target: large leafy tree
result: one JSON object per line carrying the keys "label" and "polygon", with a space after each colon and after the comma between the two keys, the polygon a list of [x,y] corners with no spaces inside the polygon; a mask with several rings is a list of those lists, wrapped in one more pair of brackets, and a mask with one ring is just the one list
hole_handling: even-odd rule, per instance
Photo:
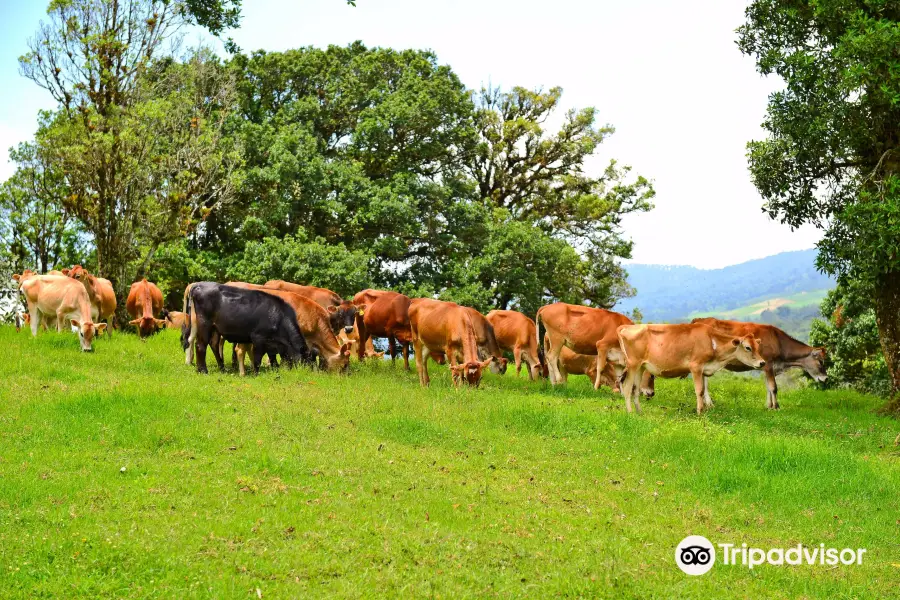
{"label": "large leafy tree", "polygon": [[230,199],[232,156],[220,133],[233,103],[233,85],[228,74],[209,53],[197,52],[183,65],[165,57],[176,49],[179,29],[192,18],[185,3],[162,0],[71,0],[50,2],[48,22],[44,22],[30,43],[30,52],[19,59],[22,73],[49,91],[59,104],[57,112],[45,115],[36,140],[55,171],[65,173],[69,189],[62,202],[93,237],[98,272],[112,279],[120,294],[140,274],[160,243],[187,234],[208,212]]}
{"label": "large leafy tree", "polygon": [[871,290],[881,343],[891,381],[894,408],[899,408],[900,376],[900,53],[900,3],[895,0],[755,0],[746,10],[746,22],[738,31],[740,49],[755,58],[761,74],[781,76],[786,87],[771,95],[764,126],[770,137],[748,144],[748,157],[753,180],[766,201],[764,209],[773,217],[794,227],[810,222],[824,229],[818,264],[824,271],[859,281]]}
{"label": "large leafy tree", "polygon": [[[535,229],[534,235],[564,241],[570,251],[551,243],[534,256],[534,260],[526,261],[527,252],[514,260],[518,267],[531,274],[532,292],[525,297],[516,284],[498,285],[496,280],[490,284],[497,289],[494,301],[497,306],[530,306],[545,299],[588,301],[597,306],[611,307],[617,300],[634,294],[617,259],[631,257],[632,243],[622,236],[621,221],[626,214],[651,210],[654,191],[650,182],[642,176],[630,177],[630,167],[618,165],[613,159],[599,174],[591,174],[585,164],[614,129],[610,125],[598,126],[595,108],[567,111],[557,131],[548,131],[546,124],[559,106],[562,90],[556,87],[546,91],[516,87],[507,93],[497,89],[482,89],[477,99],[474,123],[476,134],[466,156],[466,168],[476,184],[479,196],[489,205],[501,211],[493,214],[509,225],[493,228],[502,239],[517,229],[510,224],[527,224]],[[499,238],[489,248],[503,246]],[[577,276],[577,284],[569,280],[572,272]]]}

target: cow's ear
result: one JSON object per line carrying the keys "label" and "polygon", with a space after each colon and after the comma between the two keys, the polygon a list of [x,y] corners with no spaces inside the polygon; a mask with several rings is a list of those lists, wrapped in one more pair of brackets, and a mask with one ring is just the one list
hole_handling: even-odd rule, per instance
{"label": "cow's ear", "polygon": [[346,356],[350,356],[352,347],[352,342],[348,342],[342,345],[340,352],[341,354]]}
{"label": "cow's ear", "polygon": [[365,313],[366,308],[365,306],[361,306],[357,308],[357,315],[361,317],[363,317]]}
{"label": "cow's ear", "polygon": [[450,368],[451,372],[455,373],[456,374],[461,374],[464,370],[465,369],[465,365],[451,365]]}
{"label": "cow's ear", "polygon": [[107,326],[107,324],[105,323],[101,323],[96,325],[96,327],[97,331],[101,333],[106,330]]}
{"label": "cow's ear", "polygon": [[137,325],[140,323],[141,319],[137,318],[129,322],[130,325]]}
{"label": "cow's ear", "polygon": [[488,367],[493,360],[494,360],[494,356],[490,356],[480,364],[481,369]]}
{"label": "cow's ear", "polygon": [[154,319],[155,323],[156,323],[157,327],[164,327],[166,324],[166,320],[164,319]]}
{"label": "cow's ear", "polygon": [[740,344],[740,340],[736,338],[732,340],[732,344],[735,346],[741,345]]}
{"label": "cow's ear", "polygon": [[64,274],[62,275],[68,276],[71,271],[67,268],[64,268],[60,271]]}
{"label": "cow's ear", "polygon": [[78,320],[74,319],[70,319],[71,325],[79,329],[80,331],[81,326],[80,322]]}
{"label": "cow's ear", "polygon": [[13,280],[18,282],[21,278],[21,275],[19,274],[13,274],[12,277]]}
{"label": "cow's ear", "polygon": [[758,345],[762,344],[762,340],[759,338],[755,338],[755,343]]}
{"label": "cow's ear", "polygon": [[328,306],[327,311],[330,313],[336,313],[338,309],[337,308],[336,306],[332,305],[330,306]]}

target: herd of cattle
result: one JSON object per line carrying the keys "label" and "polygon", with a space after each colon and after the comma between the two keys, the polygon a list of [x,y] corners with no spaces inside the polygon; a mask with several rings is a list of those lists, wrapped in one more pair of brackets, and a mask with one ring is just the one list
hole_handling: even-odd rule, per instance
{"label": "herd of cattle", "polygon": [[[187,365],[196,362],[197,371],[207,373],[206,350],[210,347],[220,370],[224,370],[224,342],[233,343],[232,364],[245,374],[244,359],[249,352],[256,373],[264,356],[276,367],[278,355],[286,364],[316,364],[329,371],[347,371],[352,353],[361,361],[368,357],[381,357],[372,344],[372,337],[386,338],[392,362],[401,352],[407,370],[412,345],[421,386],[429,385],[428,357],[440,364],[448,362],[454,384],[478,385],[486,368],[503,375],[508,365],[504,352],[512,353],[517,374],[525,363],[530,379],[548,378],[554,385],[566,383],[569,373],[590,376],[595,388],[606,385],[625,395],[627,411],[640,410],[640,395],[654,395],[654,377],[693,377],[698,414],[712,406],[707,379],[722,368],[734,371],[763,370],[765,375],[768,408],[778,408],[776,375],[789,368],[799,368],[818,381],[825,381],[825,349],[810,347],[771,325],[703,318],[688,324],[635,324],[625,315],[603,309],[556,302],[538,309],[535,320],[513,310],[495,310],[485,315],[472,308],[429,298],[410,298],[398,292],[366,289],[347,301],[331,290],[276,280],[264,284],[199,282],[186,286],[182,312],[164,311],[162,294],[156,285],[144,279],[132,284],[125,306],[142,338],[162,327],[179,328]],[[34,336],[40,327],[77,330],[82,350],[91,351],[93,338],[111,327],[117,304],[112,284],[78,266],[42,275],[29,271],[14,276],[29,308],[16,320],[29,323]],[[541,344],[540,326],[546,331]]]}

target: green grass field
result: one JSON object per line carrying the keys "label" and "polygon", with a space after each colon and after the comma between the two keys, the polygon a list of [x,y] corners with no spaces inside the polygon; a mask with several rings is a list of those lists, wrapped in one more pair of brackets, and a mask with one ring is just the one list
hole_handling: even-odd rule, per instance
{"label": "green grass field", "polygon": [[798,309],[821,304],[830,290],[823,289],[774,298],[767,298],[751,302],[744,306],[729,310],[699,311],[689,314],[687,320],[704,316],[715,316],[722,319],[751,320],[765,310],[769,309],[773,310],[781,305],[793,309]]}
{"label": "green grass field", "polygon": [[[142,342],[124,333],[96,343],[95,354],[80,354],[74,335],[43,334],[36,339],[2,326],[0,418],[0,597],[248,598],[331,597],[887,598],[900,596],[900,458],[897,421],[875,415],[880,399],[849,392],[784,391],[781,412],[766,411],[761,381],[720,375],[711,381],[716,408],[698,419],[690,380],[661,381],[641,416],[626,415],[621,397],[592,391],[584,377],[572,377],[568,389],[488,374],[480,390],[453,390],[446,371],[435,367],[432,388],[420,389],[415,375],[389,363],[356,365],[349,377],[302,370],[270,372],[243,379],[231,374],[200,376],[184,364],[175,331]],[[703,577],[687,577],[674,564],[674,546],[688,534],[766,548],[798,545],[867,548],[862,566],[716,566]]]}

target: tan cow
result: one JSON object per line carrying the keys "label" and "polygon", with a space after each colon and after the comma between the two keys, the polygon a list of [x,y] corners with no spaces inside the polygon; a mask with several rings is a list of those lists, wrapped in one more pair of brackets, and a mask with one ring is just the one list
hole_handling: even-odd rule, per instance
{"label": "tan cow", "polygon": [[132,284],[129,293],[126,303],[127,312],[134,319],[128,323],[137,326],[141,338],[145,338],[166,325],[165,320],[155,317],[162,312],[163,300],[162,294],[157,286],[145,278]]}
{"label": "tan cow", "polygon": [[[786,370],[793,368],[800,368],[817,381],[822,382],[827,379],[825,367],[826,347],[812,347],[791,337],[782,330],[772,325],[706,318],[692,320],[693,323],[704,323],[735,336],[745,336],[750,335],[760,340],[760,354],[765,361],[764,373],[767,386],[767,394],[766,407],[772,409],[778,409],[776,376]],[[733,371],[747,371],[751,368],[738,361],[727,364],[726,369]]]}
{"label": "tan cow", "polygon": [[80,265],[76,265],[69,269],[63,269],[66,275],[82,283],[86,290],[91,301],[93,318],[97,321],[107,323],[107,334],[111,336],[112,322],[117,305],[115,293],[111,282],[107,279],[95,276],[89,273]]}
{"label": "tan cow", "polygon": [[[295,311],[298,326],[309,347],[317,352],[323,359],[327,371],[346,371],[349,365],[350,343],[340,344],[331,327],[329,316],[337,308],[326,309],[314,301],[295,293],[244,282],[229,282],[224,285],[260,291],[281,298]],[[243,355],[239,347],[238,352],[240,372],[244,374]]]}
{"label": "tan cow", "polygon": [[82,351],[92,352],[92,342],[95,336],[105,330],[107,326],[104,322],[96,325],[92,321],[90,300],[82,284],[66,276],[44,275],[35,275],[26,279],[20,288],[25,295],[28,306],[32,335],[37,336],[38,327],[44,318],[56,317],[57,331],[62,331],[70,326],[77,329]]}
{"label": "tan cow", "polygon": [[471,307],[464,307],[470,314],[476,337],[476,341],[479,351],[479,359],[482,360],[490,356],[494,359],[490,364],[490,368],[493,373],[501,375],[505,374],[507,368],[508,360],[503,356],[501,348],[497,341],[493,327],[483,314]]}
{"label": "tan cow", "polygon": [[528,374],[530,379],[540,378],[544,373],[544,366],[537,342],[537,335],[534,321],[520,312],[509,310],[493,310],[486,314],[486,318],[493,327],[495,336],[500,348],[513,354],[517,375],[519,375],[523,361],[527,366]]}
{"label": "tan cow", "polygon": [[759,340],[751,336],[737,337],[717,330],[705,324],[644,324],[620,326],[617,331],[621,350],[626,360],[626,376],[623,388],[627,411],[631,413],[633,401],[636,410],[640,412],[639,391],[635,385],[645,371],[664,378],[674,378],[692,375],[696,394],[698,415],[712,405],[707,386],[707,377],[711,376],[731,362],[738,361],[755,369],[764,368],[765,362],[759,353]]}
{"label": "tan cow", "polygon": [[165,313],[166,328],[173,329],[181,329],[187,320],[187,316],[184,312],[176,311],[169,311]]}
{"label": "tan cow", "polygon": [[[596,376],[594,384],[595,390],[601,383],[599,377],[605,370],[607,361],[614,363],[619,374],[624,366],[624,357],[622,356],[616,331],[619,326],[633,324],[632,320],[619,313],[602,309],[564,303],[557,303],[541,307],[536,316],[536,341],[539,345],[539,326],[543,323],[550,341],[550,350],[546,356],[551,382],[555,385],[562,382],[559,366],[559,357],[562,347],[567,347],[576,353],[596,356],[597,362]],[[647,389],[648,395],[652,395],[652,390]]]}
{"label": "tan cow", "polygon": [[352,302],[345,300],[337,293],[325,288],[301,285],[281,280],[271,280],[265,283],[265,287],[294,293],[313,301],[329,311],[331,328],[336,335],[342,330],[348,334],[352,331],[355,322],[358,309]]}
{"label": "tan cow", "polygon": [[475,328],[470,311],[454,303],[428,299],[416,299],[411,301],[409,308],[409,321],[415,353],[416,364],[421,386],[427,386],[430,382],[427,367],[427,360],[432,351],[443,353],[449,362],[454,385],[458,386],[461,380],[473,386],[478,386],[482,376],[482,371],[495,359],[491,356],[483,361],[479,360],[479,353]]}

